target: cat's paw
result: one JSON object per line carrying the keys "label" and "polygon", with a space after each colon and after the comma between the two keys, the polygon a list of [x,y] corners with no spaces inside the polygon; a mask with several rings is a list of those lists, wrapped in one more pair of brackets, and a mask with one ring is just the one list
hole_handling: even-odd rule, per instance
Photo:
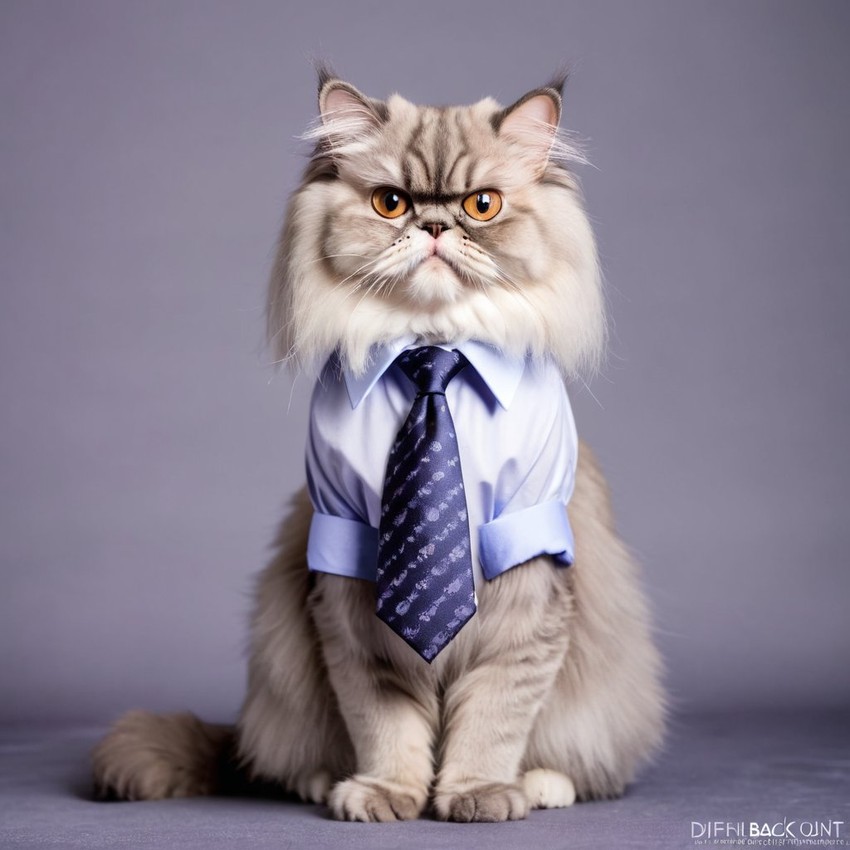
{"label": "cat's paw", "polygon": [[534,769],[525,773],[522,782],[524,790],[532,808],[538,809],[545,808],[557,808],[569,806],[575,802],[576,794],[574,785],[570,778],[556,771],[545,769]]}
{"label": "cat's paw", "polygon": [[361,775],[338,783],[330,793],[328,804],[334,817],[339,820],[371,822],[383,822],[401,820],[410,820],[418,818],[424,808],[427,799],[425,791],[396,783]]}
{"label": "cat's paw", "polygon": [[487,783],[480,785],[438,789],[434,799],[434,808],[439,819],[460,822],[499,822],[509,820],[520,820],[527,817],[529,809],[529,800],[520,785],[501,783]]}
{"label": "cat's paw", "polygon": [[326,803],[333,783],[331,775],[328,771],[321,770],[302,776],[296,781],[292,790],[305,802],[320,804]]}

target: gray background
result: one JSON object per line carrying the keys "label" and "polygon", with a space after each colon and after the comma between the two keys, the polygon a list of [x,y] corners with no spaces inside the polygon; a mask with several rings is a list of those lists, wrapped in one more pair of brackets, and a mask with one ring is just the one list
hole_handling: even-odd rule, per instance
{"label": "gray background", "polygon": [[303,147],[294,139],[315,113],[311,55],[326,56],[357,85],[379,97],[395,89],[421,102],[468,102],[490,93],[506,103],[544,80],[565,58],[574,65],[563,122],[586,138],[593,164],[582,173],[604,260],[614,329],[609,363],[590,388],[573,390],[579,432],[595,446],[610,476],[622,531],[644,564],[675,703],[679,708],[840,705],[850,696],[850,591],[848,319],[850,251],[850,72],[850,3],[483,2],[147,3],[4,2],[0,6],[0,210],[0,448],[0,719],[7,721],[103,720],[126,707],[193,708],[214,719],[231,716],[241,700],[249,590],[285,501],[300,484],[308,386],[274,374],[261,344],[264,288],[285,198],[297,181]]}

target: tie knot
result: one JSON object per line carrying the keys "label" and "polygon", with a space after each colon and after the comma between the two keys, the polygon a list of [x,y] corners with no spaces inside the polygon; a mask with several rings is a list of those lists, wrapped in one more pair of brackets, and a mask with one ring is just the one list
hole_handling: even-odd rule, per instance
{"label": "tie knot", "polygon": [[467,364],[466,358],[457,350],[448,351],[435,346],[426,346],[403,352],[396,361],[405,374],[417,387],[419,395],[424,395],[437,393],[442,394],[450,382]]}

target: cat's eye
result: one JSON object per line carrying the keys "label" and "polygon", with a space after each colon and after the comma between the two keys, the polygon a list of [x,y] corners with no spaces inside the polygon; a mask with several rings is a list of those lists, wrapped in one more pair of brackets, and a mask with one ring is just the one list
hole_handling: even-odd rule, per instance
{"label": "cat's eye", "polygon": [[475,220],[482,221],[488,221],[494,218],[500,211],[502,207],[502,199],[500,194],[494,190],[480,190],[471,194],[465,198],[462,205],[466,213]]}
{"label": "cat's eye", "polygon": [[372,205],[375,211],[384,218],[394,219],[399,217],[405,213],[410,207],[410,201],[407,195],[399,190],[386,187],[375,189],[372,196]]}

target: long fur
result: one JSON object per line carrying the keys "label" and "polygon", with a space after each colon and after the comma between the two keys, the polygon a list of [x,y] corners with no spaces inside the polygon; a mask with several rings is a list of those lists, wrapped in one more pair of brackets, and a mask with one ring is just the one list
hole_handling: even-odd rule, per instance
{"label": "long fur", "polygon": [[[530,806],[561,807],[580,799],[618,796],[661,741],[665,713],[660,670],[637,568],[616,534],[604,478],[589,448],[582,443],[569,513],[576,540],[576,564],[566,571],[539,557],[479,587],[478,613],[429,667],[375,617],[371,583],[307,571],[306,544],[312,509],[305,491],[297,496],[277,538],[275,556],[258,580],[252,624],[248,690],[236,729],[206,725],[189,714],[160,717],[136,712],[122,718],[94,753],[95,780],[104,792],[135,800],[221,791],[221,768],[230,756],[251,779],[270,782],[311,802],[327,802],[335,818],[378,821],[417,818],[429,804],[440,819],[497,821],[525,817]],[[373,344],[412,334],[426,342],[480,339],[511,353],[553,358],[567,378],[597,363],[604,344],[605,322],[595,243],[569,163],[576,156],[555,129],[561,105],[559,83],[536,90],[505,110],[489,99],[465,108],[417,107],[395,95],[384,104],[325,73],[320,78],[321,123],[309,135],[316,146],[303,182],[290,204],[269,291],[269,335],[279,360],[313,371],[334,351],[355,371],[366,365]],[[505,207],[491,225],[471,224],[457,211],[460,196],[483,188],[502,191]],[[382,221],[370,207],[371,191],[380,186],[400,187],[414,199],[415,216]],[[436,217],[448,227],[444,263],[424,262],[421,224]]]}
{"label": "long fur", "polygon": [[[578,182],[567,166],[581,156],[564,134],[547,134],[548,156],[542,161],[526,152],[527,144],[494,134],[492,122],[503,110],[490,98],[469,107],[441,108],[417,107],[396,95],[385,104],[386,120],[376,112],[371,122],[364,119],[364,109],[331,112],[307,137],[317,143],[306,180],[291,199],[270,284],[268,304],[269,334],[276,360],[314,373],[335,349],[355,371],[365,366],[372,345],[412,333],[427,339],[449,340],[478,339],[495,345],[507,353],[554,357],[567,377],[595,368],[604,348],[606,326],[596,245],[584,210]],[[470,232],[476,253],[463,270],[468,280],[440,282],[440,298],[429,300],[396,240],[411,235],[416,239],[416,227],[377,220],[368,200],[374,186],[405,186],[440,196],[494,185],[510,192],[510,206],[490,228]],[[493,240],[479,241],[487,231],[494,231]],[[433,171],[444,162],[443,180]]]}

